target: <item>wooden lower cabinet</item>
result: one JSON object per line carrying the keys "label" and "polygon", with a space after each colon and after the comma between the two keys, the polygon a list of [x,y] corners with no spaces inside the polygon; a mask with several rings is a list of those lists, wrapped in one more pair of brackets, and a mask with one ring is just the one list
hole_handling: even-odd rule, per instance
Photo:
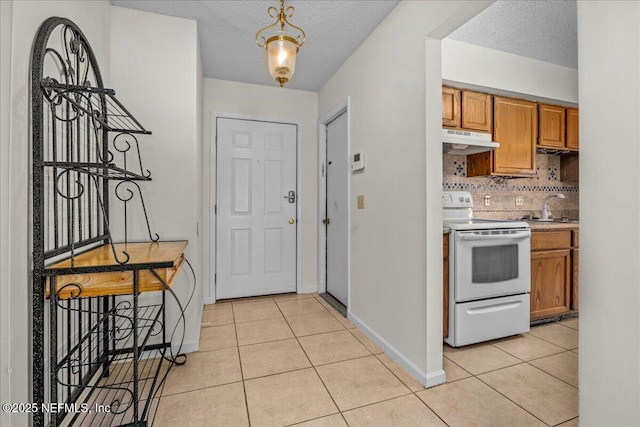
{"label": "wooden lower cabinet", "polygon": [[531,240],[531,308],[530,312],[531,320],[535,320],[559,315],[578,310],[579,304],[579,230],[561,229],[559,230],[532,231]]}
{"label": "wooden lower cabinet", "polygon": [[579,311],[579,249],[575,249],[571,252],[573,252],[573,266],[572,289],[572,293],[571,310],[575,311]]}
{"label": "wooden lower cabinet", "polygon": [[568,312],[570,310],[572,269],[571,268],[571,249],[531,252],[531,320],[538,319]]}
{"label": "wooden lower cabinet", "polygon": [[449,309],[449,248],[448,250],[449,243],[449,234],[444,234],[443,237],[443,339],[448,337]]}

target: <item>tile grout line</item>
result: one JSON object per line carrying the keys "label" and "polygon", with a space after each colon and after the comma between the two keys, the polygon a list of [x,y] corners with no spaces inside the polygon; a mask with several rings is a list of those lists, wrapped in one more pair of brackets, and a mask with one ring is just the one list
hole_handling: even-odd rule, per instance
{"label": "tile grout line", "polygon": [[[526,363],[530,366],[564,383],[576,389],[577,390],[579,390],[579,388],[556,376],[551,373],[548,372],[543,369],[529,363]],[[569,352],[571,351],[566,351]],[[557,353],[560,354],[562,353]]]}
{"label": "tile grout line", "polygon": [[199,391],[215,388],[242,382],[242,380],[238,380],[240,381],[234,381],[213,385],[209,385],[197,388],[187,390],[161,396],[164,397],[177,396],[177,395],[189,393]]}
{"label": "tile grout line", "polygon": [[384,353],[374,354],[373,355],[390,373],[403,385],[412,393],[414,393],[414,392],[411,388],[410,389],[408,384],[407,384],[397,375],[381,360],[380,359],[379,355],[382,354],[386,355],[386,353],[382,352]]}
{"label": "tile grout line", "polygon": [[[463,368],[463,367],[447,357],[446,357],[443,352],[443,358],[445,358],[450,362],[457,366],[457,367],[461,369],[468,374],[469,374],[469,376],[457,379],[457,380],[450,381],[446,381],[444,384],[456,382],[467,378],[475,376],[470,372]],[[444,366],[443,369],[444,371]]]}
{"label": "tile grout line", "polygon": [[[523,407],[512,399],[501,392],[486,382],[482,380],[483,379],[478,376],[474,375],[474,379],[475,378],[493,390],[497,393],[505,398],[524,411],[532,416],[536,419],[543,423],[544,425],[549,426],[549,424],[548,424],[535,415],[525,408]],[[516,365],[512,365],[501,369],[503,369],[508,368],[512,366],[518,366]],[[498,371],[496,370],[494,371],[490,371],[493,372]],[[484,373],[482,374],[478,374],[481,375],[486,374]],[[525,363],[526,365],[526,362],[522,362]]]}
{"label": "tile grout line", "polygon": [[[302,345],[299,340],[288,321],[284,315],[284,313],[281,314],[285,317],[285,321],[295,338],[297,342],[311,366],[324,388],[327,393],[331,399],[334,405],[347,425],[350,426],[342,413],[340,408],[337,404],[334,398],[331,394],[319,373],[309,357],[307,353]],[[276,303],[279,309],[282,313],[282,311],[279,305]],[[304,420],[300,422],[305,422],[310,420]],[[331,414],[325,415],[326,416],[333,415]]]}
{"label": "tile grout line", "polygon": [[[523,364],[528,364],[527,362],[522,360],[514,355],[503,350],[491,343],[487,343],[491,346],[497,349],[506,354],[515,358],[521,362],[511,365],[503,366],[503,367],[476,374],[470,372],[447,357],[450,361],[459,366],[466,371],[470,373],[473,376],[462,379],[475,378],[502,396],[544,424],[548,426],[548,424],[543,421],[532,413],[507,396],[496,389],[489,384],[482,380],[479,376],[482,375],[494,372]],[[444,351],[443,354],[444,357]]]}
{"label": "tile grout line", "polygon": [[[337,363],[371,357],[372,356],[397,379],[409,392],[409,393],[378,401],[348,409],[347,411],[343,411],[336,405],[347,425],[349,424],[344,416],[344,412],[352,411],[358,409],[378,404],[411,395],[413,395],[438,417],[444,424],[448,426],[446,422],[421,399],[417,396],[415,391],[411,390],[408,385],[393,372],[379,357],[380,354],[386,354],[383,352],[375,354],[362,342],[344,325],[341,326],[344,326],[346,331],[350,333],[370,354],[368,355],[342,360],[316,366],[325,366]],[[334,314],[329,309],[325,307],[332,315]],[[319,374],[318,375],[323,383],[322,379]],[[331,395],[327,388],[327,392]],[[312,364],[315,370],[315,365]]]}
{"label": "tile grout line", "polygon": [[243,389],[243,393],[245,402],[245,408],[247,416],[248,425],[251,427],[251,418],[248,405],[248,400],[246,390],[246,386],[244,378],[244,374],[243,371],[238,338],[237,327],[235,321],[235,311],[232,303],[232,313],[234,321],[234,328],[236,340],[236,349],[238,356],[238,360],[240,369],[241,377],[241,381]]}
{"label": "tile grout line", "polygon": [[[437,417],[442,421],[442,423],[448,427],[450,427],[450,424],[449,424],[437,413],[435,409],[431,408],[428,404],[417,395],[418,392],[414,391],[413,393],[417,399],[429,409]],[[421,392],[425,390],[427,390],[427,387],[423,390],[418,391]]]}
{"label": "tile grout line", "polygon": [[574,417],[568,420],[560,422],[560,423],[554,425],[553,427],[556,427],[561,426],[561,425],[570,421],[577,420],[579,419],[579,416],[575,417]]}
{"label": "tile grout line", "polygon": [[[414,391],[379,358],[384,352],[378,353],[374,353],[355,335],[353,331],[337,319],[333,312],[335,309],[326,307],[322,303],[323,311],[311,312],[314,313],[320,313],[326,311],[341,324],[342,329],[335,331],[328,331],[311,334],[298,337],[294,332],[288,319],[284,314],[280,306],[276,300],[272,298],[293,336],[292,338],[287,338],[264,342],[240,345],[238,339],[237,324],[235,318],[234,304],[230,304],[232,308],[233,322],[236,339],[236,343],[235,348],[237,348],[245,400],[245,407],[248,415],[249,425],[251,425],[251,418],[249,413],[244,374],[242,370],[242,363],[240,355],[240,347],[245,347],[249,346],[288,340],[294,338],[302,350],[311,366],[323,385],[333,402],[338,411],[337,413],[329,414],[314,418],[297,422],[296,424],[303,423],[335,415],[339,413],[346,424],[349,425],[343,413],[405,397],[413,394],[446,425],[448,425],[441,416],[417,395],[417,394],[427,389]],[[337,404],[316,368],[319,367],[340,363],[352,360],[362,359],[370,356],[374,356],[378,362],[382,364],[398,381],[406,387],[409,393],[396,396],[376,402],[348,409],[343,412]],[[344,330],[348,331],[370,354],[333,362],[316,365],[312,363],[299,338],[309,337],[319,335],[327,335],[333,333],[341,332]],[[534,361],[568,352],[575,354],[574,349],[568,349],[558,345],[546,339],[533,335],[532,336],[562,349],[560,352],[547,355],[528,360],[524,360],[517,356],[493,344],[488,344],[508,355],[513,357],[520,362],[517,363],[477,374],[471,373],[443,353],[443,357],[445,357],[453,364],[469,374],[471,377],[461,378],[451,383],[470,378],[476,378],[491,389],[545,425],[548,425],[535,415],[522,406],[481,379],[479,376],[500,370],[505,369],[522,364],[526,364],[541,372],[546,374],[576,389],[573,385],[540,368],[529,363]],[[308,298],[291,298],[279,302],[302,301],[312,299],[319,303],[317,296],[313,295]],[[285,372],[280,372],[250,379],[264,378],[270,376],[278,375]],[[285,371],[286,372],[294,372],[307,369],[309,367]],[[564,325],[560,325],[570,330],[576,330]],[[575,419],[576,417],[563,421],[559,424]],[[226,385],[231,383],[227,383],[214,386],[215,387]],[[156,409],[156,413],[160,403],[160,397]],[[272,319],[258,319],[254,321],[268,320]],[[297,316],[303,316],[307,313],[302,313]],[[209,326],[201,326],[202,330]],[[225,325],[209,325],[212,326],[227,326]],[[265,303],[270,298],[264,298]],[[221,349],[215,349],[210,351],[223,350]]]}
{"label": "tile grout line", "polygon": [[[580,346],[573,348],[567,348],[563,346],[553,342],[543,337],[538,336],[534,334],[532,334],[529,330],[529,334],[537,338],[554,345],[569,351],[579,347]],[[559,325],[571,330],[569,331],[574,331],[579,334],[579,330],[575,329],[563,325]],[[556,323],[551,323],[543,325],[539,325],[542,326],[546,326],[558,324],[558,322],[554,322]]]}

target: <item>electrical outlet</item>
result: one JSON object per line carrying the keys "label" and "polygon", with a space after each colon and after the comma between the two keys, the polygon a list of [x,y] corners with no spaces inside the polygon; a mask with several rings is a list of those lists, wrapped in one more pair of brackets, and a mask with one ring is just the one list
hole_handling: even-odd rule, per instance
{"label": "electrical outlet", "polygon": [[485,195],[484,198],[484,205],[485,207],[489,207],[491,204],[491,196],[487,195]]}
{"label": "electrical outlet", "polygon": [[365,207],[365,196],[363,195],[358,195],[357,198],[357,209],[364,209]]}
{"label": "electrical outlet", "polygon": [[515,206],[518,207],[522,207],[524,204],[524,200],[523,196],[515,196]]}

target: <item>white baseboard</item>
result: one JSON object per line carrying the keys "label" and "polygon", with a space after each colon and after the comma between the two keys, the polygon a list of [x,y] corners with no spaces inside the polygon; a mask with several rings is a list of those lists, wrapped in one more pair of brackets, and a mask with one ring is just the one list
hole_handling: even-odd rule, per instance
{"label": "white baseboard", "polygon": [[348,311],[347,318],[376,344],[380,347],[397,363],[417,380],[421,384],[427,388],[442,384],[446,382],[446,376],[444,371],[442,370],[427,374],[419,367],[400,352],[350,311]]}
{"label": "white baseboard", "polygon": [[443,369],[427,374],[427,375],[425,387],[429,388],[432,387],[446,383],[446,375],[445,371]]}
{"label": "white baseboard", "polygon": [[[318,291],[317,285],[305,285],[307,286],[303,286],[296,290],[297,294],[302,294],[317,293]],[[215,297],[211,296],[206,296],[208,297],[203,297],[203,305],[209,305],[217,303]]]}
{"label": "white baseboard", "polygon": [[318,288],[317,285],[313,284],[315,285],[304,285],[300,287],[297,291],[298,294],[317,293],[318,292]]}
{"label": "white baseboard", "polygon": [[172,346],[172,350],[174,354],[177,354],[178,350],[180,350],[180,353],[186,354],[189,353],[197,352],[199,349],[199,343],[197,342],[194,342],[190,343],[185,343],[183,344],[181,349],[176,345]]}

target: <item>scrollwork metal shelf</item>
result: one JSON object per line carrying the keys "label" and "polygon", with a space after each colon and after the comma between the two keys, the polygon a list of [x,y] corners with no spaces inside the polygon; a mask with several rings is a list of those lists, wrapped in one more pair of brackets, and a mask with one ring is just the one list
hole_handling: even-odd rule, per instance
{"label": "scrollwork metal shelf", "polygon": [[[115,91],[104,88],[96,57],[81,30],[69,19],[53,17],[43,23],[37,34],[32,54],[33,234],[32,350],[33,402],[41,408],[57,405],[55,411],[38,410],[32,414],[35,427],[66,425],[147,426],[154,399],[172,365],[185,363],[186,357],[172,346],[179,323],[171,331],[167,328],[166,301],[171,297],[179,311],[179,319],[184,329],[184,307],[171,287],[183,265],[186,241],[163,242],[151,229],[141,185],[151,180],[151,173],[143,167],[137,136],[151,135],[115,96]],[[147,242],[130,242],[128,236],[130,204],[139,199],[148,237]],[[123,243],[114,243],[110,211],[113,203],[122,204],[122,214],[118,220],[124,231]],[[139,300],[140,293],[148,293],[153,301]]]}
{"label": "scrollwork metal shelf", "polygon": [[110,180],[151,181],[151,178],[140,174],[123,169],[112,163],[92,163],[70,162],[52,162],[44,162],[44,166],[68,170]]}
{"label": "scrollwork metal shelf", "polygon": [[46,95],[52,102],[66,101],[78,110],[88,115],[105,129],[111,132],[121,132],[135,134],[150,134],[124,106],[115,96],[115,90],[97,87],[62,84],[50,77],[46,77],[40,81]]}

